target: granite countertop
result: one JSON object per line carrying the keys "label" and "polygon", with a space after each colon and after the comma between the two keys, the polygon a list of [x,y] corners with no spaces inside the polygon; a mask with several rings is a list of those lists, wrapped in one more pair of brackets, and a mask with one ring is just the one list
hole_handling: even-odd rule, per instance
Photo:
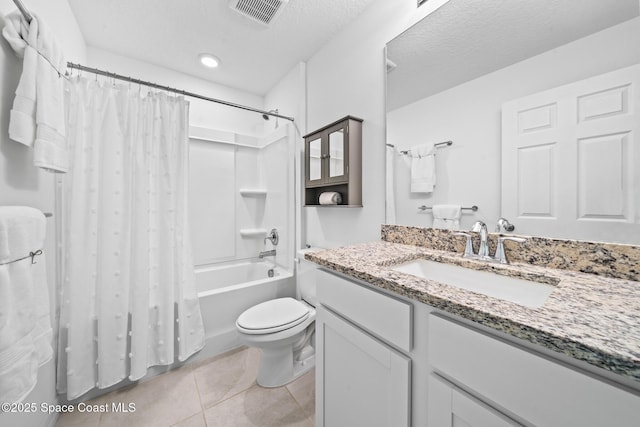
{"label": "granite countertop", "polygon": [[[640,382],[640,282],[614,278],[566,270],[548,268],[521,263],[505,265],[461,258],[459,254],[416,246],[381,241],[307,253],[305,258],[329,269],[363,281],[508,334]],[[390,266],[418,258],[423,258],[551,284],[556,287],[541,307],[531,308],[392,270]]]}

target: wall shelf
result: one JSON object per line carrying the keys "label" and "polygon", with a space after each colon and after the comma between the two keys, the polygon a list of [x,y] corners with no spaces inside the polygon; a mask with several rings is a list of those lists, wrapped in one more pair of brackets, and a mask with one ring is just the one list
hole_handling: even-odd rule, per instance
{"label": "wall shelf", "polygon": [[264,238],[267,234],[268,230],[264,229],[260,229],[254,228],[252,229],[240,229],[240,235],[244,238]]}
{"label": "wall shelf", "polygon": [[362,207],[362,192],[361,188],[362,176],[361,168],[362,160],[361,148],[362,128],[362,119],[351,116],[347,116],[335,122],[304,136],[305,140],[305,193],[304,198],[305,206],[321,206],[319,202],[320,195],[324,192],[336,192],[340,194],[342,199],[339,205],[321,205],[325,206],[339,206]]}
{"label": "wall shelf", "polygon": [[239,193],[244,197],[261,197],[266,196],[268,190],[264,189],[254,188],[244,188],[239,190]]}

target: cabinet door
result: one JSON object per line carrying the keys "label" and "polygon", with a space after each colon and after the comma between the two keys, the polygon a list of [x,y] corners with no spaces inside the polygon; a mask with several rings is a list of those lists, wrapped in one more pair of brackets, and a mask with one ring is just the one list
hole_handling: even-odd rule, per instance
{"label": "cabinet door", "polygon": [[307,139],[305,143],[305,182],[307,186],[320,184],[324,183],[324,171],[323,158],[326,154],[323,145],[322,134],[318,134]]}
{"label": "cabinet door", "polygon": [[436,427],[511,427],[520,425],[482,402],[459,390],[437,375],[433,374],[429,377],[428,414],[428,425]]}
{"label": "cabinet door", "polygon": [[340,426],[361,427],[398,427],[410,425],[410,386],[411,362],[409,358],[397,352],[331,312],[319,304],[317,314],[317,384],[317,425],[329,427]]}
{"label": "cabinet door", "polygon": [[346,121],[327,130],[326,144],[326,155],[325,159],[326,163],[326,183],[340,183],[348,181],[348,157],[349,153],[348,130],[348,126]]}

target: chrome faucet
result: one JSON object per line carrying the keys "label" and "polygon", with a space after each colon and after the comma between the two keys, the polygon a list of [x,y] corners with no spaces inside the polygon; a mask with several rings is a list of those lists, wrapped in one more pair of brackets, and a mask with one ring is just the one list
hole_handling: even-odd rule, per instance
{"label": "chrome faucet", "polygon": [[504,245],[504,241],[507,240],[518,242],[525,242],[524,238],[513,237],[509,236],[498,236],[498,239],[495,253],[493,257],[489,255],[488,233],[486,224],[482,221],[478,221],[473,224],[472,231],[480,233],[480,245],[477,253],[474,253],[472,242],[472,237],[469,233],[460,232],[452,233],[456,235],[466,236],[466,243],[464,252],[462,256],[465,258],[474,258],[489,261],[498,262],[504,264],[509,264]]}
{"label": "chrome faucet", "polygon": [[481,221],[476,221],[472,227],[472,231],[479,232],[480,236],[480,247],[479,245],[477,256],[482,259],[489,258],[488,233],[487,227],[485,223]]}
{"label": "chrome faucet", "polygon": [[275,249],[271,249],[273,250],[263,251],[259,253],[259,258],[261,259],[267,256],[276,256],[276,251]]}

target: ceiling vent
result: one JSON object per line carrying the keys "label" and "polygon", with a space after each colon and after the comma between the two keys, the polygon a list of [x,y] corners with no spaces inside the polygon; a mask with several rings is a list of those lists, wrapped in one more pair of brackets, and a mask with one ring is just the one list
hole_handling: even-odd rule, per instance
{"label": "ceiling vent", "polygon": [[231,9],[248,18],[254,21],[268,26],[279,16],[289,0],[230,0],[229,5]]}

